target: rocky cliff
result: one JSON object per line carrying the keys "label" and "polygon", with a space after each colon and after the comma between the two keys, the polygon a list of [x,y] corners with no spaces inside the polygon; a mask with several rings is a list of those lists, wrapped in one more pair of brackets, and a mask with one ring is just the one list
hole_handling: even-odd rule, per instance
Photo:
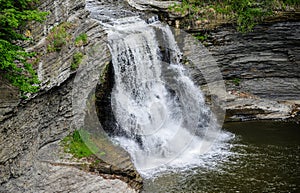
{"label": "rocky cliff", "polygon": [[[128,163],[127,171],[123,171],[117,168],[106,170],[112,166],[90,165],[89,160],[75,160],[65,153],[59,144],[62,138],[79,128],[72,127],[74,113],[72,109],[72,100],[75,76],[78,68],[90,65],[98,66],[97,70],[101,71],[106,63],[110,62],[110,54],[105,41],[106,33],[98,23],[89,18],[89,13],[85,9],[85,1],[81,0],[56,1],[42,0],[39,9],[50,13],[43,24],[32,23],[27,26],[33,41],[27,43],[27,49],[38,53],[34,65],[37,70],[39,78],[42,82],[40,92],[30,96],[25,100],[20,100],[17,90],[9,85],[5,80],[1,80],[0,139],[0,192],[56,192],[60,191],[73,192],[134,192],[141,188],[141,181],[130,183],[133,178],[138,178],[129,157],[125,158]],[[61,33],[64,42],[60,45],[54,44],[55,38],[54,34]],[[87,40],[78,43],[78,37],[83,34],[87,36]],[[80,60],[76,61],[76,55],[80,55]],[[124,181],[128,182],[133,188],[129,187]]]}
{"label": "rocky cliff", "polygon": [[[203,43],[211,55],[217,63],[225,83],[227,92],[225,97],[226,121],[238,121],[267,119],[274,120],[292,120],[299,115],[300,79],[299,75],[300,71],[299,45],[300,22],[291,20],[293,21],[279,21],[262,24],[255,27],[253,31],[245,34],[240,33],[231,25],[220,26],[213,30],[206,31],[207,38]],[[210,97],[202,72],[197,68],[197,64],[189,65],[188,66],[194,79]]]}
{"label": "rocky cliff", "polygon": [[227,89],[230,94],[236,96],[230,98],[235,100],[227,101],[228,117],[240,119],[275,119],[288,118],[295,117],[299,111],[300,97],[300,37],[300,23],[293,19],[300,18],[300,14],[294,16],[291,20],[274,22],[262,24],[254,28],[253,32],[245,34],[238,33],[233,27],[227,26],[222,27],[215,30],[210,33],[207,47],[215,58],[221,69],[223,76],[227,83]]}

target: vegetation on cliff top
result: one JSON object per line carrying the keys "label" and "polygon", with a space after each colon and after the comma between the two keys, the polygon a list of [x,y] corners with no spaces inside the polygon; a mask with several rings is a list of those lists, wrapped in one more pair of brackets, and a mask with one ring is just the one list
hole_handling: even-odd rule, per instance
{"label": "vegetation on cliff top", "polygon": [[28,33],[25,28],[26,24],[31,21],[36,21],[40,22],[44,20],[47,13],[38,11],[36,7],[38,0],[0,0],[0,76],[2,76],[9,80],[13,85],[18,87],[22,92],[38,92],[38,85],[39,81],[35,71],[33,68],[32,64],[35,60],[33,58],[35,53],[31,52],[27,52],[19,45],[24,41],[29,40]]}
{"label": "vegetation on cliff top", "polygon": [[271,15],[278,10],[283,10],[287,8],[287,6],[294,6],[298,7],[300,4],[300,0],[218,0],[220,1],[205,0],[201,1],[197,0],[182,0],[182,4],[175,4],[169,8],[170,10],[176,13],[187,17],[192,23],[199,24],[204,24],[209,23],[209,20],[213,18],[216,14],[220,14],[226,16],[229,20],[237,25],[237,29],[242,32],[247,32],[252,30],[255,25],[261,22],[266,18]]}

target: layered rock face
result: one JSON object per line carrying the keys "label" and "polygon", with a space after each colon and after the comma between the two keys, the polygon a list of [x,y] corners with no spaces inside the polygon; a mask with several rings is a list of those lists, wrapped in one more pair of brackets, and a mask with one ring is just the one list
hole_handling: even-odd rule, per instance
{"label": "layered rock face", "polygon": [[1,76],[0,78],[0,91],[1,89],[0,98],[0,122],[5,120],[12,116],[14,109],[18,104],[20,102],[19,98],[18,94],[19,95],[18,89],[14,88],[7,80],[4,80]]}
{"label": "layered rock face", "polygon": [[259,25],[250,33],[244,34],[238,33],[230,27],[223,27],[211,33],[212,40],[210,40],[213,45],[209,46],[208,48],[216,59],[223,73],[225,79],[241,78],[241,89],[261,97],[282,100],[293,100],[299,99],[300,93],[300,54],[300,22],[278,22],[278,23]]}
{"label": "layered rock face", "polygon": [[[60,147],[59,142],[62,138],[74,131],[72,124],[74,113],[72,109],[72,102],[74,82],[76,70],[71,68],[76,53],[81,53],[83,60],[77,64],[82,67],[91,65],[98,66],[97,70],[101,71],[106,63],[111,62],[110,54],[105,41],[106,33],[98,23],[89,18],[89,14],[85,9],[85,1],[81,0],[56,1],[43,0],[40,7],[41,11],[49,11],[49,16],[43,24],[32,23],[28,26],[34,41],[27,43],[27,49],[38,53],[38,61],[35,66],[42,84],[40,92],[31,96],[26,100],[20,100],[16,89],[11,87],[5,80],[1,80],[0,131],[0,192],[56,192],[60,191],[71,192],[136,192],[123,181],[129,181],[127,174],[132,178],[137,177],[133,166],[130,162],[130,158],[126,158],[128,167],[123,173],[117,168],[106,171],[100,166],[88,168],[82,167],[90,165],[88,161],[83,163],[80,159],[75,162]],[[54,32],[55,26],[66,25],[66,42],[57,49],[50,49],[53,44],[51,37]],[[116,171],[121,179],[109,179],[99,176],[104,172],[112,175]],[[74,43],[80,34],[86,34],[88,38],[86,42],[79,44]],[[141,186],[141,180],[133,185],[138,190]],[[105,165],[106,169],[112,166]]]}
{"label": "layered rock face", "polygon": [[289,118],[295,116],[297,111],[299,111],[300,87],[300,23],[296,21],[268,23],[257,26],[251,33],[243,34],[239,33],[232,27],[223,27],[211,32],[209,41],[211,44],[208,48],[219,65],[224,78],[228,83],[227,88],[230,94],[236,97],[228,97],[235,100],[229,100],[227,106],[228,111],[231,116],[235,116],[239,120],[238,116],[253,119],[273,119]]}
{"label": "layered rock face", "polygon": [[[300,47],[300,22],[291,20],[292,21],[279,21],[261,24],[254,28],[253,32],[244,34],[237,32],[235,28],[229,25],[221,26],[214,30],[209,31],[207,40],[204,43],[212,56],[217,63],[223,77],[226,87],[227,92],[225,98],[226,101],[223,107],[226,109],[226,121],[232,121],[270,119],[274,120],[289,119],[293,120],[299,116],[300,106],[300,59],[299,55]],[[203,89],[209,97],[209,92],[205,86],[206,82],[202,73],[197,67],[190,65],[189,68],[194,79]]]}

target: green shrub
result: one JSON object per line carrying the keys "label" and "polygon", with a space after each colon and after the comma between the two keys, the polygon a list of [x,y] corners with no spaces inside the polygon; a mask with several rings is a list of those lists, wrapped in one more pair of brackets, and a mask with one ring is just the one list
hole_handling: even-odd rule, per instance
{"label": "green shrub", "polygon": [[195,38],[202,42],[206,40],[207,40],[208,36],[206,34],[204,35],[200,34],[202,33],[198,33],[193,36],[197,37]]}
{"label": "green shrub", "polygon": [[73,55],[73,60],[71,64],[71,70],[73,70],[77,69],[82,61],[84,55],[80,52],[78,52]]}
{"label": "green shrub", "polygon": [[264,3],[259,2],[261,1],[256,0],[229,0],[231,9],[234,14],[234,18],[236,21],[238,30],[242,32],[247,32],[252,30],[255,25],[256,25],[264,19],[264,17],[268,16],[272,14],[272,8],[271,6],[273,2],[273,0],[265,0]]}
{"label": "green shrub", "polygon": [[75,38],[75,44],[77,47],[87,44],[88,40],[87,34],[85,33],[83,33],[81,34]]}
{"label": "green shrub", "polygon": [[67,22],[64,22],[57,26],[56,26],[52,29],[47,37],[47,41],[49,42],[47,47],[47,51],[50,52],[60,51],[64,45],[65,45],[70,41],[71,37],[68,33],[67,30],[71,28],[72,26],[71,24]]}
{"label": "green shrub", "polygon": [[25,30],[26,24],[31,21],[35,21],[42,22],[47,14],[46,12],[40,12],[36,10],[36,4],[39,2],[36,0],[17,0],[19,1],[11,0],[0,0],[0,68],[0,76],[2,76],[9,80],[12,84],[20,89],[22,93],[31,92],[37,92],[39,87],[38,88],[39,81],[35,71],[34,70],[31,63],[35,54],[36,53],[30,52],[26,52],[22,47],[17,45],[16,43],[22,41],[29,40],[23,33]]}

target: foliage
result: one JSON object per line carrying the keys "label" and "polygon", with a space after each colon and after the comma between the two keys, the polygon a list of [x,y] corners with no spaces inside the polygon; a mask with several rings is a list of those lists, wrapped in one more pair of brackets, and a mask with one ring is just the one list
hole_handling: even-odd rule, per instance
{"label": "foliage", "polygon": [[74,70],[78,68],[80,63],[81,63],[84,55],[80,52],[78,52],[73,55],[73,60],[71,64],[71,70]]}
{"label": "foliage", "polygon": [[44,20],[47,13],[37,11],[35,6],[38,1],[36,0],[17,0],[19,1],[11,0],[0,0],[0,27],[1,25],[0,32],[0,38],[6,40],[10,42],[13,40],[22,40],[26,39],[23,34],[20,33],[20,27],[25,27],[28,21],[38,21],[40,22]]}
{"label": "foliage", "polygon": [[26,52],[22,47],[18,45],[18,42],[27,40],[26,36],[22,33],[27,23],[31,21],[36,21],[40,22],[44,20],[47,13],[43,12],[37,11],[35,6],[38,1],[36,0],[0,0],[0,75],[8,79],[13,85],[18,87],[23,92],[38,92],[38,85],[39,81],[31,63],[32,59],[35,54]]}
{"label": "foliage", "polygon": [[298,0],[249,0],[218,0],[220,1],[205,0],[201,1],[197,0],[183,0],[181,4],[175,4],[169,7],[169,9],[178,14],[180,14],[183,16],[187,15],[191,20],[200,21],[207,20],[213,17],[216,13],[228,15],[237,26],[237,29],[242,32],[247,32],[252,30],[255,25],[262,21],[266,17],[270,15],[277,9],[276,5],[287,5],[300,6],[300,1]]}
{"label": "foliage", "polygon": [[237,86],[241,85],[240,84],[241,79],[239,78],[235,78],[231,81]]}
{"label": "foliage", "polygon": [[84,130],[76,130],[73,134],[66,137],[62,140],[62,144],[64,147],[65,152],[70,153],[75,157],[78,158],[88,157],[92,155],[93,155],[92,151],[87,147],[83,139],[83,138],[87,138],[88,139],[90,137],[88,132]]}
{"label": "foliage", "polygon": [[47,51],[50,52],[60,51],[65,44],[71,39],[71,37],[67,32],[67,30],[71,28],[72,25],[68,22],[64,22],[54,27],[50,32],[47,38],[47,40],[49,43],[47,47]]}
{"label": "foliage", "polygon": [[83,33],[81,34],[75,38],[75,44],[77,47],[87,44],[88,40],[87,34],[85,33]]}
{"label": "foliage", "polygon": [[[70,153],[75,157],[77,158],[90,157],[95,154],[93,152],[97,153],[97,155],[104,156],[107,154],[104,152],[99,151],[99,148],[95,145],[91,139],[91,136],[89,132],[83,129],[82,129],[72,132],[74,133],[67,136],[61,141],[61,145],[64,147],[64,151],[68,153]],[[88,147],[87,145],[88,143]]]}
{"label": "foliage", "polygon": [[201,33],[197,33],[193,36],[197,37],[195,38],[202,42],[206,40],[207,40],[208,36],[207,34],[202,35]]}
{"label": "foliage", "polygon": [[300,0],[283,0],[283,3],[286,5],[298,5],[299,7],[300,3]]}
{"label": "foliage", "polygon": [[37,85],[39,82],[38,78],[32,66],[28,61],[28,59],[34,56],[34,53],[29,53],[23,50],[22,48],[0,38],[0,74],[10,81],[13,85],[19,87],[22,92],[38,92],[38,87]]}
{"label": "foliage", "polygon": [[239,31],[243,32],[247,32],[252,30],[255,25],[262,21],[264,17],[269,15],[273,12],[271,11],[273,10],[269,9],[271,4],[272,4],[272,0],[265,0],[264,3],[261,3],[257,0],[231,0],[231,10],[235,13],[235,17],[238,28]]}

